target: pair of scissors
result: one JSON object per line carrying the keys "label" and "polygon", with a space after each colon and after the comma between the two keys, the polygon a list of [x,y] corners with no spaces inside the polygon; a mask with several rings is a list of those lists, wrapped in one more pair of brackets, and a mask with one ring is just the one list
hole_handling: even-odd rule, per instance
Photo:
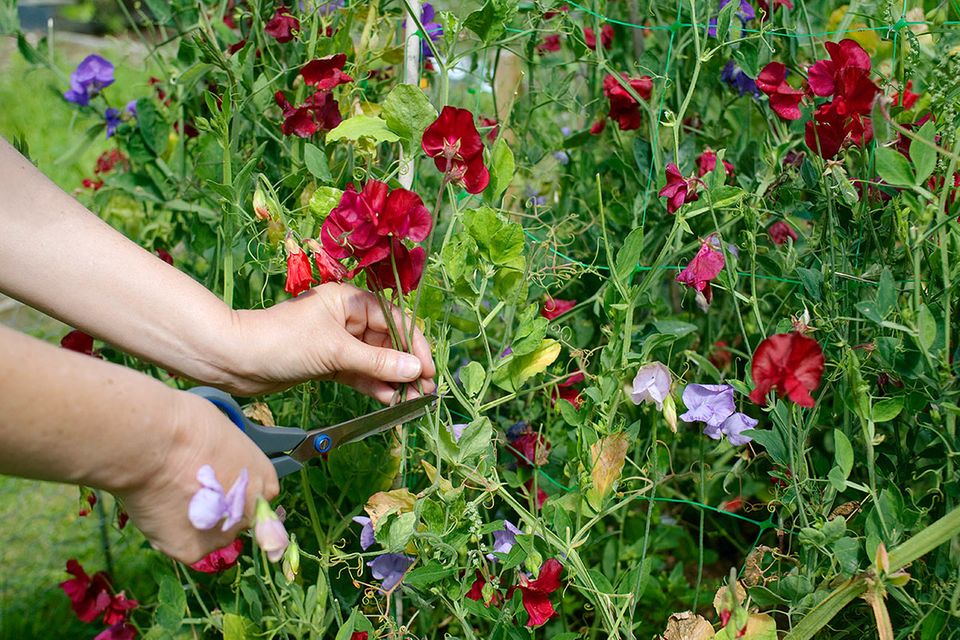
{"label": "pair of scissors", "polygon": [[297,471],[310,459],[326,453],[339,446],[358,441],[420,417],[437,402],[438,396],[434,394],[423,396],[372,412],[335,425],[307,431],[297,428],[263,426],[250,421],[234,398],[222,391],[214,388],[201,386],[190,389],[191,392],[211,402],[219,409],[259,447],[271,460],[279,478]]}

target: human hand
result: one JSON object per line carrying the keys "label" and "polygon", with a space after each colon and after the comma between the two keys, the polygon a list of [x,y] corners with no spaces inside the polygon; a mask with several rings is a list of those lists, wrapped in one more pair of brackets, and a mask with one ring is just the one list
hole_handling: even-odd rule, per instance
{"label": "human hand", "polygon": [[[177,560],[190,564],[233,541],[241,530],[252,523],[258,495],[270,500],[279,493],[279,483],[273,465],[258,447],[223,415],[213,404],[195,395],[177,391],[171,407],[169,429],[173,437],[158,469],[144,469],[144,474],[122,491],[117,492],[132,520],[156,549]],[[230,488],[244,468],[249,474],[243,520],[224,533],[216,526],[208,530],[200,530],[193,526],[188,518],[188,505],[200,486],[196,472],[204,465],[210,465],[225,489]]]}
{"label": "human hand", "polygon": [[[374,295],[346,284],[327,283],[268,309],[236,312],[234,347],[223,357],[231,359],[224,367],[227,379],[212,381],[218,386],[240,395],[255,395],[279,390],[309,379],[329,379],[346,384],[384,403],[389,403],[395,396],[398,383],[408,383],[408,399],[434,391],[435,368],[427,341],[418,327],[413,330],[412,355],[394,350],[383,311]],[[390,311],[396,326],[405,334],[402,343],[405,350],[411,321],[393,306]]]}

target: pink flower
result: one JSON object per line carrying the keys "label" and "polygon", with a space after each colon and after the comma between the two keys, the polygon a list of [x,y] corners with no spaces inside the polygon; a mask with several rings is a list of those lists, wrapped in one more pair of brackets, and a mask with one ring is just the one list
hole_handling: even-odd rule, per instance
{"label": "pink flower", "polygon": [[223,519],[221,531],[227,531],[240,522],[243,517],[249,473],[243,468],[229,491],[225,493],[222,487],[216,478],[213,468],[209,465],[203,465],[198,471],[196,477],[201,486],[191,499],[188,509],[188,517],[193,526],[201,530],[210,530]]}
{"label": "pink flower", "polygon": [[669,163],[665,169],[667,184],[659,191],[658,196],[667,198],[667,209],[668,213],[675,213],[683,204],[698,200],[699,196],[696,190],[698,180],[693,178],[688,179],[683,177],[677,165],[673,163]]}
{"label": "pink flower", "polygon": [[113,596],[108,606],[104,612],[103,622],[108,625],[112,625],[123,622],[127,619],[129,612],[139,606],[138,601],[126,598],[125,593],[121,592]]}
{"label": "pink flower", "polygon": [[778,246],[784,244],[788,238],[792,239],[794,242],[799,238],[796,232],[786,221],[778,220],[771,225],[768,229],[768,232],[773,242]]}
{"label": "pink flower", "polygon": [[332,282],[342,282],[347,276],[347,270],[340,262],[332,257],[316,239],[306,239],[305,244],[312,254],[320,279],[321,284]]}
{"label": "pink flower", "polygon": [[254,528],[254,535],[258,545],[266,554],[269,561],[275,563],[281,560],[287,547],[290,543],[289,537],[283,524],[275,511],[271,509],[269,503],[261,497],[257,503]]}
{"label": "pink flower", "polygon": [[69,559],[65,568],[67,572],[75,578],[60,583],[60,587],[71,601],[71,605],[76,615],[83,622],[92,622],[107,609],[111,602],[110,585],[106,572],[97,572],[91,579],[76,559]]}
{"label": "pink flower", "polygon": [[574,308],[577,304],[575,300],[568,300],[556,299],[548,296],[541,310],[540,314],[545,318],[552,321]]}
{"label": "pink flower", "polygon": [[[919,98],[921,94],[915,93],[911,91],[912,87],[912,79],[906,83],[902,93],[903,110],[908,110],[912,108]],[[894,92],[891,97],[894,106],[899,106],[900,104],[901,92]]]}
{"label": "pink flower", "polygon": [[537,46],[537,51],[539,55],[545,55],[548,53],[559,51],[561,47],[560,35],[556,34],[552,34],[544,37],[543,41]]}
{"label": "pink flower", "polygon": [[710,281],[718,276],[725,264],[725,259],[723,253],[713,247],[709,240],[704,242],[696,255],[677,277],[676,281],[686,285],[703,294],[708,304],[712,298],[710,286]]}

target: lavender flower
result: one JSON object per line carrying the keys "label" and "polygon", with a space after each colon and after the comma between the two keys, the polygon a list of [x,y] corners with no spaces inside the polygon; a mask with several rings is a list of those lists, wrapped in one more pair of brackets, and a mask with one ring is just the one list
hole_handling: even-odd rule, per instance
{"label": "lavender flower", "polygon": [[361,549],[365,551],[375,543],[375,538],[371,518],[364,516],[357,516],[352,519],[353,521],[362,525],[362,529],[360,535],[360,543]]}
{"label": "lavender flower", "polygon": [[196,476],[202,487],[191,498],[188,509],[188,517],[193,526],[201,530],[210,530],[223,518],[222,531],[227,531],[239,523],[243,516],[248,480],[248,470],[243,468],[229,491],[225,493],[215,476],[212,466],[204,465],[198,471]]}
{"label": "lavender flower", "polygon": [[680,415],[680,419],[688,423],[697,422],[703,422],[712,427],[720,428],[725,420],[735,411],[733,386],[727,385],[706,385],[691,383],[686,386],[681,397],[688,411]]}
{"label": "lavender flower", "polygon": [[640,367],[633,381],[633,388],[630,394],[632,401],[638,405],[644,402],[656,404],[657,410],[662,410],[664,400],[669,393],[671,385],[671,375],[669,369],[660,362],[653,362]]}
{"label": "lavender flower", "polygon": [[[431,3],[422,3],[421,24],[426,35],[430,40],[434,42],[438,41],[443,34],[443,28],[441,24],[435,21],[435,10]],[[433,56],[429,46],[426,42],[421,42],[421,53],[424,60]]]}
{"label": "lavender flower", "polygon": [[465,423],[456,423],[458,424],[447,425],[446,427],[449,433],[452,435],[455,442],[459,442],[460,437],[461,438],[464,431],[468,425]]}
{"label": "lavender flower", "polygon": [[759,98],[761,93],[754,79],[750,77],[732,61],[729,61],[721,73],[721,79],[732,87],[738,90],[740,96],[750,93],[754,98]]}
{"label": "lavender flower", "polygon": [[497,561],[496,553],[506,554],[510,552],[516,542],[516,536],[524,533],[509,521],[505,520],[503,529],[493,532],[494,542],[492,553],[487,554],[487,558],[492,561]]}
{"label": "lavender flower", "polygon": [[557,160],[559,164],[563,165],[567,165],[570,160],[569,155],[565,150],[555,151],[552,155]]}
{"label": "lavender flower", "polygon": [[114,83],[114,65],[107,60],[95,54],[91,54],[82,60],[70,77],[70,88],[64,95],[66,100],[81,106],[88,106],[91,97],[95,96],[100,90]]}
{"label": "lavender flower", "polygon": [[395,553],[386,553],[375,558],[366,564],[371,568],[373,577],[382,581],[381,590],[384,592],[390,592],[400,582],[403,576],[414,560],[414,559],[403,554]]}
{"label": "lavender flower", "polygon": [[281,560],[290,542],[289,537],[282,522],[266,500],[261,497],[258,500],[255,520],[254,533],[257,543],[266,554],[269,561],[275,563]]}

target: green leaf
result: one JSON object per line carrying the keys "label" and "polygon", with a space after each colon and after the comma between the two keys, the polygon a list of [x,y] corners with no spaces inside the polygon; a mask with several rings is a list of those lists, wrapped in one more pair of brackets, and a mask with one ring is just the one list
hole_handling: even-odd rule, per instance
{"label": "green leaf", "polygon": [[897,151],[893,149],[885,147],[881,147],[876,150],[875,156],[877,173],[888,183],[895,186],[911,186],[915,184],[915,179],[912,167],[907,159]]}
{"label": "green leaf", "polygon": [[505,220],[489,207],[481,207],[476,209],[468,210],[463,213],[463,222],[468,232],[475,240],[482,256],[495,265],[506,265],[522,255],[524,247],[524,237],[522,228],[519,224]]}
{"label": "green leaf", "polygon": [[472,31],[482,40],[486,43],[493,41],[504,33],[508,23],[516,11],[516,3],[509,0],[487,0],[482,8],[471,13],[466,19],[463,24]]}
{"label": "green leaf", "polygon": [[556,360],[561,350],[560,343],[552,339],[544,339],[536,350],[524,356],[510,355],[493,374],[493,382],[499,387],[507,391],[518,391],[527,380],[543,371]]}
{"label": "green leaf", "polygon": [[876,301],[877,310],[880,315],[885,317],[895,308],[897,300],[897,293],[892,274],[889,268],[885,267],[881,273]]}
{"label": "green leaf", "polygon": [[225,613],[223,617],[223,640],[246,640],[255,636],[256,630],[252,622],[242,616],[231,613]]}
{"label": "green leaf", "polygon": [[494,144],[491,155],[491,174],[490,187],[487,192],[492,200],[496,202],[507,188],[513,179],[515,170],[515,159],[512,151],[504,138],[500,136]]}
{"label": "green leaf", "polygon": [[629,283],[635,269],[638,264],[644,248],[644,230],[639,227],[634,229],[627,235],[621,248],[617,253],[615,260],[615,274],[617,278],[624,282]]}
{"label": "green leaf", "polygon": [[404,139],[410,141],[413,147],[419,145],[423,132],[437,117],[437,111],[423,92],[415,86],[406,84],[398,84],[390,92],[382,103],[384,118],[389,129]]}
{"label": "green leaf", "polygon": [[904,401],[902,397],[895,397],[883,399],[873,403],[871,415],[874,422],[879,423],[886,422],[892,420],[898,416],[903,408]]}
{"label": "green leaf", "polygon": [[795,270],[807,294],[812,300],[819,301],[822,297],[821,289],[822,279],[821,271],[800,267]]}
{"label": "green leaf", "polygon": [[171,575],[162,575],[159,584],[158,601],[159,605],[156,611],[156,620],[163,628],[174,631],[180,628],[186,608],[186,597],[181,583]]}
{"label": "green leaf", "polygon": [[864,301],[858,302],[855,306],[860,313],[870,320],[878,324],[883,322],[883,317],[878,311],[876,303],[872,301]]}
{"label": "green leaf", "polygon": [[150,12],[158,25],[164,25],[172,21],[171,4],[172,3],[160,0],[146,0],[146,4],[150,11]]}
{"label": "green leaf", "polygon": [[831,485],[837,492],[843,492],[846,488],[846,478],[844,473],[838,466],[834,466],[829,470],[827,478]]}
{"label": "green leaf", "polygon": [[730,2],[721,9],[717,18],[716,29],[716,37],[721,43],[726,41],[729,34],[732,18],[734,10],[739,8],[739,3]]}
{"label": "green leaf", "polygon": [[[912,140],[909,149],[910,156],[916,167],[915,185],[922,186],[936,168],[937,152],[935,148],[918,140]],[[934,122],[931,118],[921,128],[918,132],[918,137],[931,145],[934,144],[936,132]]]}
{"label": "green leaf", "polygon": [[852,470],[854,461],[854,454],[852,446],[849,440],[842,430],[836,429],[834,431],[835,459],[836,463],[842,472],[844,481],[848,477]]}
{"label": "green leaf", "polygon": [[519,314],[517,327],[511,347],[513,355],[518,356],[527,354],[537,349],[545,336],[550,322],[539,314],[539,309],[536,304],[532,304]]}
{"label": "green leaf", "polygon": [[832,549],[840,566],[842,572],[846,575],[851,575],[857,572],[859,568],[859,543],[855,538],[847,537],[843,537],[833,543]]}
{"label": "green leaf", "polygon": [[458,571],[458,567],[445,567],[441,565],[436,560],[432,560],[421,566],[416,568],[405,575],[404,579],[404,583],[415,588],[423,589],[443,580],[453,575]]}
{"label": "green leaf", "polygon": [[304,161],[307,169],[313,176],[322,182],[328,183],[333,180],[329,170],[327,158],[325,152],[313,144],[308,142],[304,147]]}
{"label": "green leaf", "polygon": [[476,396],[482,388],[486,375],[484,368],[479,362],[473,361],[461,368],[460,373],[460,377],[465,391],[471,397]]}
{"label": "green leaf", "polygon": [[667,320],[662,321],[657,321],[653,323],[659,333],[677,337],[678,338],[688,335],[698,330],[697,326],[693,324],[681,321]]}
{"label": "green leaf", "polygon": [[762,430],[753,429],[742,432],[746,435],[752,438],[755,442],[764,447],[774,461],[781,465],[788,465],[789,457],[787,447],[782,437],[778,431],[772,430]]}
{"label": "green leaf", "polygon": [[375,532],[375,539],[382,544],[386,552],[391,553],[401,552],[405,547],[415,532],[418,521],[417,513],[411,512],[401,513],[401,514],[387,516],[386,523],[382,523]]}
{"label": "green leaf", "polygon": [[137,120],[140,133],[148,148],[156,155],[160,155],[165,151],[168,141],[170,127],[158,109],[154,100],[141,98],[137,102]]}
{"label": "green leaf", "polygon": [[355,141],[365,138],[370,139],[377,143],[384,142],[395,142],[400,140],[400,136],[389,129],[386,122],[378,117],[363,115],[356,115],[342,122],[327,134],[327,141],[331,142],[345,139]]}
{"label": "green leaf", "polygon": [[917,314],[917,323],[918,341],[921,347],[924,351],[929,352],[935,342],[937,335],[937,327],[936,322],[930,310],[925,304],[921,304]]}
{"label": "green leaf", "polygon": [[338,205],[343,194],[343,191],[330,186],[321,186],[312,194],[308,203],[308,209],[318,224],[322,224],[331,211]]}
{"label": "green leaf", "polygon": [[466,463],[481,455],[486,453],[493,439],[493,429],[492,424],[488,418],[482,417],[471,422],[465,427],[457,444],[459,451],[457,455],[457,460],[462,463]]}

